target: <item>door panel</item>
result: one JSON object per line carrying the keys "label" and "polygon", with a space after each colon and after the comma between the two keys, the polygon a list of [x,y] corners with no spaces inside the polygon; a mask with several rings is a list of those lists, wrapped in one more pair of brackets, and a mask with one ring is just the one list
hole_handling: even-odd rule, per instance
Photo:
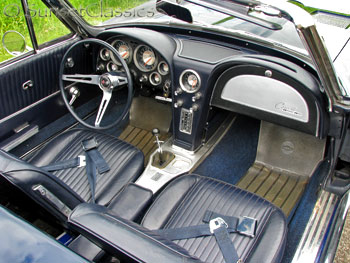
{"label": "door panel", "polygon": [[[61,60],[65,52],[74,42],[78,41],[78,39],[71,39],[56,45],[38,53],[11,64],[0,70],[0,141],[1,141],[14,134],[14,130],[25,123],[38,125],[41,127],[56,119],[66,113],[67,111],[63,103],[60,99],[58,80],[58,76]],[[25,90],[21,85],[30,80],[33,82],[33,86]]]}

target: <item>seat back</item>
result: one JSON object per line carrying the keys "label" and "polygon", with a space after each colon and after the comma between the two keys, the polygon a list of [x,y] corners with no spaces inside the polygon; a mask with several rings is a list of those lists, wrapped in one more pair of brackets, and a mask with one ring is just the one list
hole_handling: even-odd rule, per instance
{"label": "seat back", "polygon": [[19,189],[55,216],[64,222],[65,222],[68,215],[74,207],[83,202],[84,202],[70,187],[56,177],[49,173],[22,160],[10,154],[0,150],[0,177],[6,180]]}

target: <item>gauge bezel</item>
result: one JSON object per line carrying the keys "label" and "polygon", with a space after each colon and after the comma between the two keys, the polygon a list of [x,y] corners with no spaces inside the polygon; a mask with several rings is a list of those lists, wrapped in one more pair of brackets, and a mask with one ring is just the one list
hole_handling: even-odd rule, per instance
{"label": "gauge bezel", "polygon": [[[130,63],[133,57],[133,51],[131,45],[127,41],[120,39],[116,39],[112,41],[111,44],[117,51],[120,54],[118,49],[115,46],[116,43],[118,42],[122,42],[126,44],[128,46],[130,55],[129,56],[126,60],[125,58],[124,60],[127,64],[131,64]],[[118,66],[121,66],[121,64],[119,60],[112,54],[111,56],[111,60]]]}
{"label": "gauge bezel", "polygon": [[[162,78],[161,74],[155,71],[156,72],[152,72],[149,76],[149,79],[150,83],[154,86],[159,86],[162,82]],[[152,76],[155,75],[155,74],[159,76],[160,80],[161,81],[157,84],[152,81]]]}
{"label": "gauge bezel", "polygon": [[[140,44],[142,45],[138,45],[135,49],[133,56],[135,66],[141,71],[144,72],[149,72],[154,70],[155,69],[156,69],[158,63],[158,59],[157,55],[154,50],[154,49],[148,46],[148,45]],[[146,69],[143,67],[139,65],[139,61],[137,59],[137,54],[140,48],[143,48],[141,47],[146,47],[150,49],[153,53],[155,57],[155,60],[153,65],[151,69]]]}
{"label": "gauge bezel", "polygon": [[[100,59],[106,62],[111,60],[111,57],[110,50],[109,50],[106,48],[102,48],[99,53],[99,55]],[[110,53],[108,54],[110,54],[109,59],[107,59],[103,58],[102,51],[103,51],[106,50]]]}
{"label": "gauge bezel", "polygon": [[[179,80],[180,86],[182,90],[188,93],[195,93],[200,89],[201,85],[201,79],[198,73],[195,71],[191,69],[185,69],[181,74]],[[197,77],[198,81],[198,87],[194,90],[188,90],[185,86],[183,82],[184,80],[183,78],[186,73],[191,73],[193,74]]]}
{"label": "gauge bezel", "polygon": [[[159,61],[158,68],[157,66],[158,72],[163,76],[167,76],[165,75],[169,74],[170,69],[168,63],[164,62],[166,61],[161,61],[160,63]],[[162,71],[160,68],[162,64],[166,64],[168,67],[168,71],[166,72]]]}
{"label": "gauge bezel", "polygon": [[117,66],[117,70],[118,69],[118,65],[115,63],[113,62],[115,61],[109,61],[106,66],[107,72],[115,72],[119,70],[113,71],[112,71],[110,67],[111,67],[111,64],[113,64]]}

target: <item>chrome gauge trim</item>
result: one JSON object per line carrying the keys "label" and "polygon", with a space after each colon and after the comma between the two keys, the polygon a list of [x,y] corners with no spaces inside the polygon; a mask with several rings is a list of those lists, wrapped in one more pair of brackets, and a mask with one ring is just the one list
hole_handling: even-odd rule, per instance
{"label": "chrome gauge trim", "polygon": [[[161,61],[160,63],[159,61],[158,68],[158,72],[162,75],[164,76],[168,74],[169,72],[169,66],[165,61]],[[162,65],[164,65],[168,68],[167,69],[166,71],[162,69]]]}
{"label": "chrome gauge trim", "polygon": [[[109,61],[111,58],[110,51],[106,48],[102,48],[99,53],[100,58],[104,61]],[[110,57],[106,58],[103,53],[104,51],[108,51],[109,56]]]}
{"label": "chrome gauge trim", "polygon": [[[134,52],[133,57],[135,66],[141,71],[144,72],[148,72],[152,71],[157,67],[158,59],[156,54],[152,48],[146,45],[140,44],[142,45],[137,46]],[[140,49],[142,48],[145,47],[149,49],[153,54],[155,59],[153,64],[151,68],[148,69],[143,66],[140,65],[138,59],[137,60],[137,55]]]}
{"label": "chrome gauge trim", "polygon": [[[119,39],[115,39],[111,44],[118,52],[121,56],[122,58],[123,56],[124,55],[119,52],[119,48],[115,45],[119,42],[122,43],[122,44],[127,46],[129,54],[130,55],[126,58],[124,58],[125,62],[128,64],[130,63],[133,57],[133,51],[131,45],[127,42],[123,40]],[[121,66],[121,64],[118,58],[116,58],[112,53],[111,57],[112,61],[119,66]]]}
{"label": "chrome gauge trim", "polygon": [[[194,93],[198,91],[200,89],[201,85],[201,79],[198,73],[195,71],[191,69],[185,69],[181,74],[179,80],[180,86],[182,90],[188,93]],[[198,82],[198,86],[193,90],[188,89],[185,84],[184,81],[184,77],[186,73],[191,73],[197,77]]]}
{"label": "chrome gauge trim", "polygon": [[[118,71],[118,66],[115,62],[114,64],[114,61],[110,61],[109,63],[108,61],[107,67],[107,71],[110,72],[114,72]],[[113,69],[113,67],[114,66],[117,68]]]}
{"label": "chrome gauge trim", "polygon": [[[162,83],[162,79],[161,75],[157,72],[154,72],[150,74],[149,79],[150,83],[154,86],[157,86],[161,84]],[[159,78],[159,82],[157,83],[156,83],[154,78],[155,76]]]}

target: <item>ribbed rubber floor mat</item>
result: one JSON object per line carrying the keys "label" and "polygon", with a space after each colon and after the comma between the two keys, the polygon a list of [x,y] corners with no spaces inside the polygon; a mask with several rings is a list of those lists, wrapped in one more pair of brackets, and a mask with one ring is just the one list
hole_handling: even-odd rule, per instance
{"label": "ribbed rubber floor mat", "polygon": [[304,176],[300,176],[283,172],[278,172],[268,168],[261,164],[255,163],[248,171],[245,176],[241,178],[237,185],[239,187],[255,193],[260,196],[263,197],[282,209],[286,216],[288,217],[291,213],[300,199],[308,180],[308,178]]}
{"label": "ribbed rubber floor mat", "polygon": [[[145,157],[145,167],[147,164],[150,156],[157,148],[156,144],[154,143],[155,139],[151,132],[146,130],[129,125],[124,129],[124,130],[119,137],[119,139],[123,140],[133,145],[142,151]],[[162,141],[166,141],[171,135],[170,133],[162,134],[161,132],[160,139]]]}

